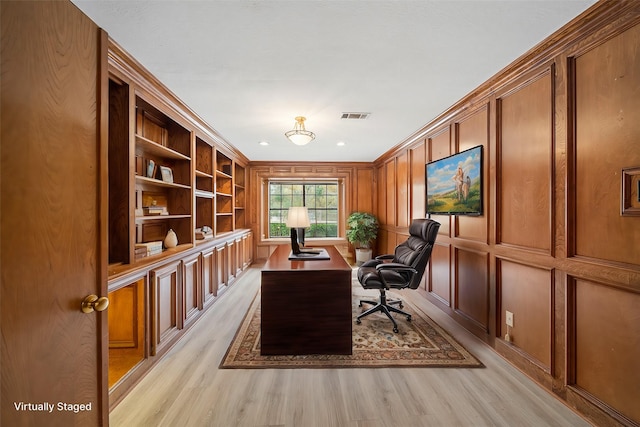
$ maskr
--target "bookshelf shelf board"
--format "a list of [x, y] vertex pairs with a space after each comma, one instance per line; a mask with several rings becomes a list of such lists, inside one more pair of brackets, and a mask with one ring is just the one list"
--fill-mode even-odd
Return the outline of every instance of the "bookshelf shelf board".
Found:
[[213, 175], [210, 174], [196, 169], [195, 171], [195, 175], [198, 177], [209, 178], [213, 178]]
[[174, 215], [157, 215], [135, 216], [136, 222], [158, 221], [160, 220], [177, 219], [181, 219], [190, 218], [191, 216], [192, 215], [184, 214], [178, 214]]
[[216, 215], [219, 216], [231, 216], [234, 214], [231, 212], [217, 212]]
[[227, 178], [232, 179], [232, 176], [222, 171], [218, 170], [216, 170], [216, 174], [217, 176]]
[[228, 197], [231, 198], [232, 196], [231, 194], [220, 192], [216, 192], [216, 195], [224, 197]]
[[136, 182], [142, 184], [151, 185], [159, 187], [188, 189], [192, 188], [190, 186], [176, 183], [172, 183], [163, 181], [157, 179], [136, 175]]
[[161, 145], [140, 135], [136, 135], [136, 146], [137, 144], [136, 152], [139, 148], [143, 152], [153, 154], [161, 157], [168, 158], [178, 159], [183, 160], [190, 160], [190, 157], [184, 155], [178, 152], [167, 147]]

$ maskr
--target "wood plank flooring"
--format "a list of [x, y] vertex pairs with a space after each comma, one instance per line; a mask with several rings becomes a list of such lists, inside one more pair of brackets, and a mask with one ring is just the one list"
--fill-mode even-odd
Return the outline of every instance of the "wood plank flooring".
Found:
[[247, 426], [329, 427], [506, 426], [590, 426], [587, 422], [550, 394], [506, 362], [489, 347], [469, 333], [415, 292], [403, 291], [402, 296], [420, 307], [484, 363], [486, 369], [429, 368], [357, 369], [218, 369], [219, 364], [260, 284], [260, 264], [248, 269], [237, 281], [167, 354], [110, 414], [110, 426], [207, 426], [224, 427]]

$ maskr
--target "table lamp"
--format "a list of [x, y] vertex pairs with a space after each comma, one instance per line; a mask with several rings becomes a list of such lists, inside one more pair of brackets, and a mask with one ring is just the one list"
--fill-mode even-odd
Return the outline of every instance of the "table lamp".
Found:
[[305, 228], [310, 227], [310, 223], [307, 207], [289, 207], [286, 224], [291, 230], [291, 242], [292, 252], [296, 254], [300, 253], [300, 243], [304, 247], [304, 238]]

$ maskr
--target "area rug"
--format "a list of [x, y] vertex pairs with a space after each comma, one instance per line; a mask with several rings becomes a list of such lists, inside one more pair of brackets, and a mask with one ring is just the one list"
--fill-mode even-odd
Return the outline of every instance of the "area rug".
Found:
[[260, 355], [260, 293], [254, 300], [220, 364], [220, 368], [354, 368], [399, 367], [444, 367], [467, 368], [483, 367], [482, 363], [424, 313], [417, 308], [405, 301], [403, 309], [412, 315], [412, 322], [407, 322], [404, 316], [398, 316], [397, 321], [400, 333], [393, 333], [392, 324], [387, 317], [378, 313], [365, 317], [359, 325], [355, 323], [355, 317], [369, 306], [358, 307], [358, 303], [361, 298], [371, 299], [370, 295], [361, 295], [354, 286], [353, 305], [353, 355], [310, 355], [264, 356]]

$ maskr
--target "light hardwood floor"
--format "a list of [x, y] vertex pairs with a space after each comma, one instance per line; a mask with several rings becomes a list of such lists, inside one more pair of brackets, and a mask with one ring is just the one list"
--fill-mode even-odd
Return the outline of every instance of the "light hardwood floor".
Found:
[[110, 425], [115, 426], [208, 426], [233, 427], [237, 426], [338, 427], [495, 426], [590, 426], [587, 422], [504, 360], [488, 346], [459, 326], [446, 315], [415, 292], [405, 291], [401, 296], [415, 303], [482, 361], [487, 368], [473, 369], [440, 368], [348, 369], [218, 369], [219, 364], [260, 284], [260, 265], [247, 270], [237, 281], [167, 354], [110, 414]]

